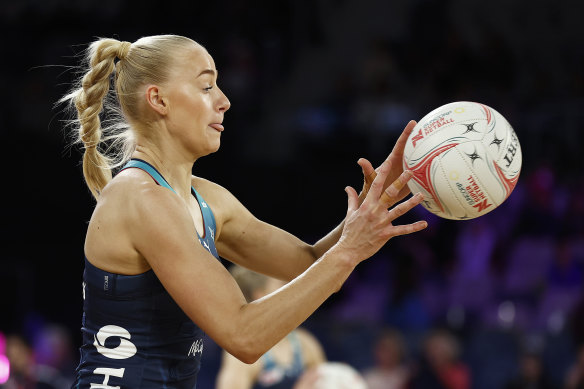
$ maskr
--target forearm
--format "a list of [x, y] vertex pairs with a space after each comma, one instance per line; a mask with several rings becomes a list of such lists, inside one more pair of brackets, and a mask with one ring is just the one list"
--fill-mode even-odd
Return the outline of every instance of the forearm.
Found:
[[343, 230], [344, 224], [344, 219], [339, 225], [318, 241], [312, 246], [312, 252], [314, 256], [315, 260], [319, 258], [330, 249], [333, 245], [337, 243], [341, 236]]
[[237, 346], [242, 353], [245, 362], [252, 362], [264, 353], [309, 317], [328, 297], [339, 289], [354, 268], [353, 261], [334, 249], [326, 253], [303, 273], [298, 277], [276, 292], [243, 306], [239, 313], [237, 322], [242, 324], [236, 326], [240, 342]]

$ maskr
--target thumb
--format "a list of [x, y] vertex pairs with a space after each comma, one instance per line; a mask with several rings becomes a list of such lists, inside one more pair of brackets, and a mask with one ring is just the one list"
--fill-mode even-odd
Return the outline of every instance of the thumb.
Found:
[[358, 209], [359, 205], [358, 195], [356, 191], [351, 186], [347, 186], [345, 189], [346, 194], [347, 192], [348, 200], [347, 215], [348, 215], [354, 212]]

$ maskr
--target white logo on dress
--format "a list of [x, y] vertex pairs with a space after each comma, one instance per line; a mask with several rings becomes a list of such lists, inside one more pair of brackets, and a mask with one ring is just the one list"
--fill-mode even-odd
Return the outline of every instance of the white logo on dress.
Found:
[[199, 340], [194, 341], [190, 348], [189, 353], [188, 351], [187, 357], [191, 355], [196, 356], [197, 353], [200, 353], [202, 356], [203, 348], [204, 348], [202, 339], [197, 339]]
[[214, 240], [214, 231], [210, 226], [208, 227], [212, 240]]
[[[136, 354], [137, 350], [136, 346], [132, 342], [128, 341], [131, 337], [130, 333], [125, 329], [121, 327], [113, 325], [107, 325], [102, 327], [94, 337], [94, 345], [99, 353], [108, 358], [115, 359], [126, 359], [131, 357]], [[114, 348], [109, 348], [105, 346], [105, 342], [110, 337], [116, 337], [120, 338], [120, 342], [118, 346]]]
[[207, 208], [208, 207], [206, 203], [203, 201], [202, 203], [201, 201], [201, 206], [205, 208]]
[[126, 368], [121, 368], [117, 369], [113, 368], [97, 368], [92, 372], [97, 375], [104, 375], [104, 380], [102, 384], [90, 383], [90, 389], [120, 389], [120, 386], [113, 386], [109, 385], [110, 375], [119, 378], [123, 378], [124, 373]]

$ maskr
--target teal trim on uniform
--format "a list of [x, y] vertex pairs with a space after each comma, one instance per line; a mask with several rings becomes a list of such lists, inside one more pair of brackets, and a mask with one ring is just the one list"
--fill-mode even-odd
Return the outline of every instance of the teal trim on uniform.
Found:
[[[216, 223], [213, 212], [208, 205], [192, 185], [191, 187], [191, 191], [198, 203], [201, 212], [203, 224], [203, 234], [202, 236], [196, 231], [197, 236], [202, 246], [208, 250], [212, 255], [219, 259], [219, 256], [214, 241], [215, 241]], [[156, 169], [147, 162], [140, 159], [132, 159], [120, 170], [122, 171], [129, 168], [138, 168], [148, 173], [157, 184], [171, 190], [176, 194], [176, 192]]]
[[[191, 187], [193, 193], [199, 204], [202, 214], [206, 227], [212, 229], [213, 241], [214, 239], [214, 234], [216, 230], [216, 224], [215, 220], [214, 215], [210, 208], [195, 189], [194, 187]], [[205, 236], [207, 235], [207, 231], [205, 231]]]
[[124, 170], [130, 168], [138, 168], [147, 172], [158, 184], [171, 190], [176, 193], [174, 190], [162, 176], [153, 166], [146, 162], [142, 160], [138, 159], [133, 159], [128, 161], [126, 165], [121, 169]]

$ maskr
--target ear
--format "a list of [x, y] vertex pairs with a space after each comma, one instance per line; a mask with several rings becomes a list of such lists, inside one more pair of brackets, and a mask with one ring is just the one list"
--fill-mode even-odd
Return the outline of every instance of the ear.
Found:
[[146, 88], [145, 97], [147, 102], [150, 107], [159, 114], [165, 116], [168, 112], [168, 102], [165, 96], [162, 95], [161, 91], [158, 86], [154, 85], [150, 85]]

